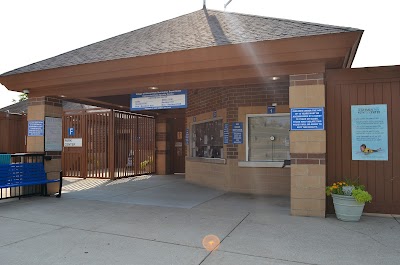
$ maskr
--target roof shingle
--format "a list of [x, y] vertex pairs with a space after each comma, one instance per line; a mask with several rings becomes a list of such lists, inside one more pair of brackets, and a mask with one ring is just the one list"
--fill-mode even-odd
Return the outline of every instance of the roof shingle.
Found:
[[70, 51], [54, 57], [25, 66], [3, 74], [3, 76], [63, 67], [112, 60], [142, 56], [207, 47], [271, 40], [346, 32], [358, 31], [358, 29], [282, 19], [202, 9], [201, 10], [113, 37], [87, 46]]

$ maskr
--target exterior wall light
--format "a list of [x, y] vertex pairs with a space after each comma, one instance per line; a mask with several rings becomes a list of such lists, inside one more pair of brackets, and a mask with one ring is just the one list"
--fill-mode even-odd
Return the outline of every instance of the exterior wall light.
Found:
[[271, 80], [275, 81], [280, 79], [280, 77], [274, 76], [275, 77], [271, 77]]
[[149, 87], [150, 90], [158, 90], [158, 87]]

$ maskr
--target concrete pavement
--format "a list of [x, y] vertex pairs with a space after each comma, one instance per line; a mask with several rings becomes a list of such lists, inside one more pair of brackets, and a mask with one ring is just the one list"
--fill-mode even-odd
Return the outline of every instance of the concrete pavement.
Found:
[[[289, 215], [289, 198], [246, 195], [227, 193], [193, 185], [185, 182], [182, 176], [149, 176], [115, 181], [97, 180], [78, 180], [66, 179], [62, 198], [31, 197], [18, 200], [5, 200], [0, 203], [0, 264], [183, 264], [366, 264], [400, 264], [400, 221], [394, 218], [368, 217], [363, 216], [359, 223], [347, 223], [338, 221], [333, 215], [325, 219], [317, 218], [295, 217]], [[221, 243], [216, 251], [210, 252], [204, 249], [202, 241], [206, 235], [215, 235], [220, 239]]]

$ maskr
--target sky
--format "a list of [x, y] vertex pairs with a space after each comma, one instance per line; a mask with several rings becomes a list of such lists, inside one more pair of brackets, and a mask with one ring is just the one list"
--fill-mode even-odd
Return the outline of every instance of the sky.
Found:
[[[201, 9], [203, 5], [203, 0], [152, 0], [143, 1], [109, 0], [105, 1], [101, 0], [2, 0], [0, 4], [0, 74], [89, 44], [127, 32]], [[365, 30], [352, 67], [363, 67], [393, 65], [400, 65], [400, 60], [398, 22], [398, 10], [396, 6], [397, 1], [391, 0], [374, 1], [370, 0], [335, 0], [331, 1], [309, 0], [281, 0], [277, 1], [263, 0], [232, 0], [225, 11], [297, 20], [357, 28]], [[12, 99], [18, 99], [18, 93], [8, 91], [4, 86], [0, 85], [0, 108], [12, 104]], [[208, 9], [224, 10], [224, 4], [229, 0], [207, 0], [206, 4]]]

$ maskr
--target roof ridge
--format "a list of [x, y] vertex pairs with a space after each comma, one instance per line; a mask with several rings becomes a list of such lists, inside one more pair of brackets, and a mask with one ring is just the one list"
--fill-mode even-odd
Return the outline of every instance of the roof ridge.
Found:
[[258, 18], [271, 19], [275, 20], [292, 22], [306, 24], [316, 26], [328, 26], [337, 29], [348, 29], [353, 31], [356, 30], [362, 30], [360, 29], [351, 27], [341, 26], [336, 25], [328, 24], [313, 22], [298, 20], [283, 18], [274, 17], [257, 15], [253, 14], [243, 13], [234, 12], [218, 10], [214, 9], [207, 9], [208, 11], [212, 11], [221, 13], [225, 13], [238, 15], [254, 17]]

